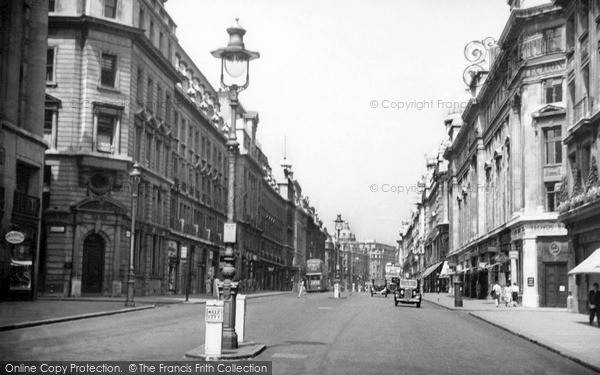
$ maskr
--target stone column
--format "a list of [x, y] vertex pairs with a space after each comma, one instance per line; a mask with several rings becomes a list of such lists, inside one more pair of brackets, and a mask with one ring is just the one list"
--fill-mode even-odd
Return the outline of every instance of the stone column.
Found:
[[[538, 269], [537, 248], [536, 237], [523, 237], [523, 244], [523, 298], [522, 303], [524, 307], [539, 307], [539, 303], [538, 282], [539, 284]], [[532, 277], [534, 281], [533, 286], [529, 286], [527, 280]]]
[[509, 255], [511, 270], [511, 284], [517, 282], [518, 278], [518, 255], [518, 251], [516, 248], [515, 242], [511, 242], [511, 250], [509, 251]]
[[523, 160], [526, 154], [520, 150], [522, 150], [524, 132], [521, 123], [521, 118], [520, 114], [521, 108], [521, 93], [516, 93], [511, 102], [512, 112], [512, 116], [509, 117], [511, 157], [511, 163], [512, 185], [510, 188], [513, 192], [513, 197], [512, 203], [513, 212], [523, 210]]
[[[576, 275], [569, 275], [568, 280], [568, 285], [569, 295], [567, 298], [567, 311], [571, 313], [579, 313], [579, 293], [578, 286], [576, 282]], [[572, 269], [576, 266], [575, 255], [576, 248], [575, 244], [576, 242], [570, 235], [568, 242], [568, 253], [569, 251], [568, 269]], [[569, 231], [573, 230], [569, 227]]]

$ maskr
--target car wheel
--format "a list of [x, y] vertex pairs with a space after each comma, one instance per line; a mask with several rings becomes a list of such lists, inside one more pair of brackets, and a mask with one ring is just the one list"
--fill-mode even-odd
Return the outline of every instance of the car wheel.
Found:
[[371, 291], [371, 297], [373, 297], [373, 293]]
[[398, 302], [396, 299], [394, 302], [396, 307], [397, 305], [398, 307]]
[[384, 293], [384, 297], [387, 298], [387, 293]]
[[415, 307], [420, 308], [421, 303], [420, 302], [415, 305], [417, 306]]

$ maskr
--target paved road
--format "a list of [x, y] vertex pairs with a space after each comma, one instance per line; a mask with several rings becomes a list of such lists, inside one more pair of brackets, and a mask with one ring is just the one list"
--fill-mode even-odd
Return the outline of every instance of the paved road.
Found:
[[[253, 307], [251, 316], [256, 325], [247, 328], [249, 336], [267, 345], [267, 350], [256, 359], [273, 361], [275, 374], [478, 374], [586, 374], [594, 372], [558, 355], [461, 312], [455, 312], [424, 302], [420, 309], [410, 305], [394, 306], [392, 298], [372, 297], [365, 294], [355, 294], [348, 299], [334, 300], [325, 295], [310, 294], [306, 300], [288, 296], [281, 299], [276, 310], [271, 303]], [[268, 330], [260, 329], [270, 326]]]
[[[405, 374], [415, 373], [456, 374], [587, 374], [593, 372], [571, 361], [478, 320], [464, 313], [450, 311], [425, 302], [420, 309], [410, 306], [394, 307], [392, 298], [370, 297], [365, 294], [355, 294], [347, 299], [335, 300], [324, 294], [310, 294], [305, 300], [289, 295], [249, 300], [247, 334], [250, 339], [266, 344], [269, 348], [255, 359], [273, 361], [275, 374]], [[181, 305], [164, 306], [138, 312], [35, 327], [0, 333], [0, 360], [181, 360], [184, 353], [202, 344], [204, 339], [204, 305]]]

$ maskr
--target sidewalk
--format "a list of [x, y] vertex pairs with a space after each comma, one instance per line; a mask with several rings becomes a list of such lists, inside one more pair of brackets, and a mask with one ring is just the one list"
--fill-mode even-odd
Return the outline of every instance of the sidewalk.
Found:
[[425, 293], [422, 299], [455, 311], [461, 311], [537, 344], [588, 367], [600, 372], [600, 329], [595, 321], [593, 326], [589, 326], [588, 315], [582, 314], [568, 313], [564, 308], [546, 308], [506, 307], [502, 304], [496, 308], [494, 301], [491, 301], [463, 298], [463, 307], [454, 307], [454, 296], [443, 293]]
[[[125, 297], [74, 297], [76, 298], [53, 296], [40, 297], [37, 301], [20, 301], [0, 302], [0, 332], [10, 330], [55, 323], [130, 312], [153, 308], [160, 305], [186, 303], [185, 295], [157, 295], [153, 296], [134, 296], [135, 307], [127, 309], [124, 305]], [[202, 304], [215, 297], [205, 295], [190, 295], [187, 303]], [[247, 299], [265, 297], [289, 293], [290, 292], [272, 292], [257, 293], [245, 295]]]

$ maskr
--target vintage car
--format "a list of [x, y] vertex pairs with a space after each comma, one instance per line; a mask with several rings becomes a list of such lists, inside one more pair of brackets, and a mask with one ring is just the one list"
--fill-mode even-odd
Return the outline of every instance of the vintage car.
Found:
[[416, 304], [416, 308], [420, 308], [421, 302], [422, 297], [420, 291], [420, 284], [419, 280], [409, 279], [401, 279], [394, 295], [394, 302], [397, 307], [399, 303], [410, 304]]
[[372, 280], [372, 283], [370, 291], [371, 297], [373, 297], [373, 295], [382, 295], [386, 298], [389, 292], [387, 288], [387, 285], [386, 280], [380, 279], [382, 280]]

